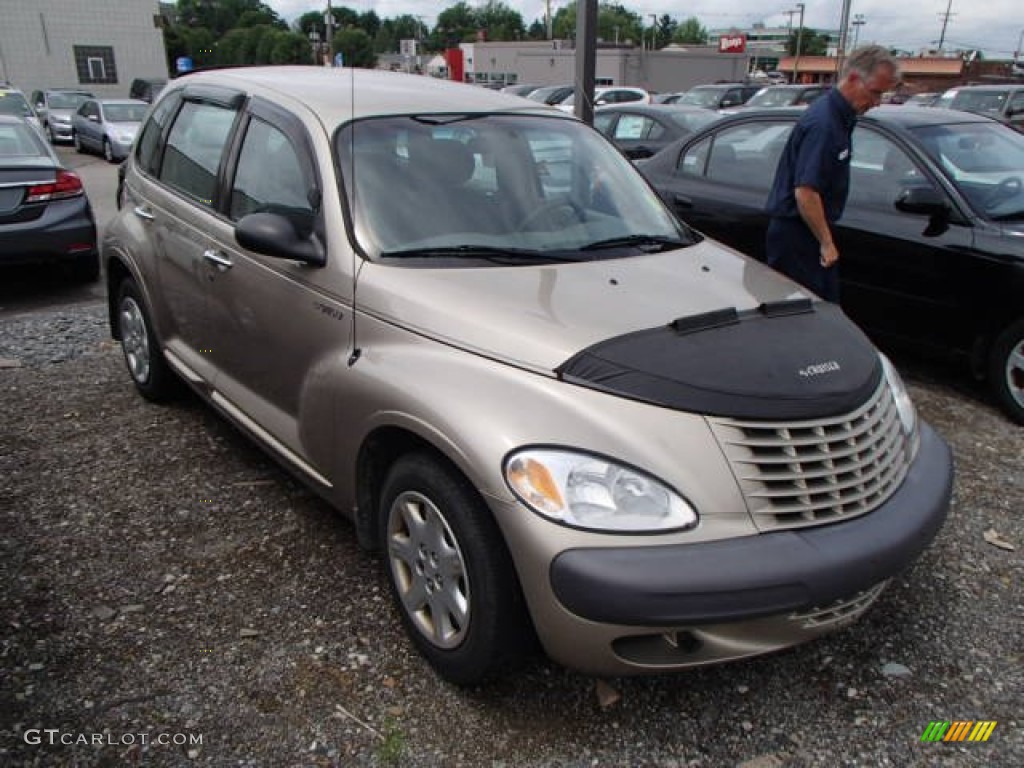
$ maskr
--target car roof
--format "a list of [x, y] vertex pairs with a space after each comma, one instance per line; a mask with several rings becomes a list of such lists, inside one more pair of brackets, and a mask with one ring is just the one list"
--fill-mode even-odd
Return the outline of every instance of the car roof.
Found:
[[958, 92], [969, 91], [996, 91], [994, 92], [1024, 88], [1024, 83], [1004, 83], [1002, 84], [982, 84], [958, 86], [954, 89]]
[[121, 98], [94, 98], [89, 101], [95, 101], [103, 105], [119, 105], [150, 106], [147, 102], [139, 99]]
[[358, 118], [415, 113], [500, 112], [529, 113], [548, 115], [563, 114], [545, 105], [530, 102], [519, 97], [473, 86], [419, 75], [353, 68], [328, 68], [312, 66], [280, 66], [276, 67], [246, 67], [199, 71], [177, 78], [163, 94], [194, 85], [215, 85], [258, 94], [283, 104], [300, 103], [316, 115], [327, 125], [332, 126]]
[[706, 108], [690, 104], [666, 103], [646, 103], [637, 101], [605, 105], [596, 108], [595, 112], [617, 112], [626, 111], [640, 113], [646, 113], [654, 115], [664, 115], [674, 113], [699, 113], [704, 114], [708, 112]]
[[[973, 113], [949, 109], [900, 105], [883, 105], [870, 110], [858, 119], [862, 121], [911, 128], [932, 125], [967, 123], [986, 123], [997, 122], [991, 118]], [[704, 130], [720, 130], [724, 125], [760, 118], [772, 119], [787, 118], [797, 119], [805, 113], [806, 107], [761, 108], [755, 107], [725, 116], [722, 120]]]

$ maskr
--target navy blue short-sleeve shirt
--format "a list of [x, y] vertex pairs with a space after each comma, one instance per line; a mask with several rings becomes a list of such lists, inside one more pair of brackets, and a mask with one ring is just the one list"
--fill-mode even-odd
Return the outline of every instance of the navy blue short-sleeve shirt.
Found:
[[844, 209], [849, 187], [851, 148], [851, 137], [856, 118], [855, 110], [834, 87], [823, 97], [816, 100], [809, 106], [792, 131], [780, 160], [766, 208], [770, 217], [799, 218], [794, 189], [801, 186], [811, 187], [821, 195], [827, 220], [831, 223], [839, 219]]

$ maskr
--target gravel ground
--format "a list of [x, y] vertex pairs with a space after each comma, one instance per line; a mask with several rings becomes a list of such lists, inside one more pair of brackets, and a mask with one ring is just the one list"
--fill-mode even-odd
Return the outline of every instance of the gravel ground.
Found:
[[[0, 318], [0, 570], [5, 586], [1, 596], [0, 766], [659, 766], [744, 766], [1024, 766], [1022, 633], [1024, 434], [987, 403], [977, 387], [952, 371], [899, 360], [922, 414], [952, 443], [958, 466], [955, 501], [948, 523], [930, 550], [886, 591], [865, 619], [837, 635], [769, 657], [662, 677], [606, 680], [582, 677], [539, 658], [488, 688], [464, 690], [441, 683], [408, 645], [390, 603], [379, 562], [358, 550], [352, 528], [206, 407], [190, 396], [169, 407], [151, 406], [134, 393], [115, 345], [106, 338], [104, 307], [93, 305]], [[921, 734], [932, 720], [990, 720], [998, 723], [987, 743], [920, 743]]]

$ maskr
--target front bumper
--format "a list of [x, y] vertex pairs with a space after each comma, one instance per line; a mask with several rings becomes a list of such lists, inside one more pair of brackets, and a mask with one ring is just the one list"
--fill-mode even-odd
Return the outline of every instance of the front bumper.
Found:
[[[552, 593], [561, 608], [559, 625], [549, 638], [542, 637], [548, 652], [564, 664], [595, 673], [620, 674], [709, 663], [761, 653], [796, 644], [847, 624], [870, 606], [884, 583], [911, 563], [932, 541], [945, 520], [952, 493], [953, 464], [949, 447], [927, 424], [921, 424], [920, 450], [899, 489], [881, 506], [859, 518], [823, 526], [700, 543], [666, 546], [568, 549], [552, 560], [549, 574]], [[836, 621], [808, 621], [823, 611], [836, 613]]]
[[54, 137], [58, 140], [69, 141], [72, 139], [72, 127], [70, 123], [63, 123], [49, 120], [47, 124]]

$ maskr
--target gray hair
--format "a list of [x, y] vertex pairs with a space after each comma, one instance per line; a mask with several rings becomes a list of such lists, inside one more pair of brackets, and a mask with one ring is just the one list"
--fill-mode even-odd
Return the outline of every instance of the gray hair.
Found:
[[869, 79], [879, 68], [886, 67], [890, 68], [894, 77], [898, 80], [900, 76], [900, 69], [898, 61], [885, 47], [878, 45], [868, 45], [856, 49], [849, 55], [844, 64], [841, 78], [845, 79], [851, 72], [855, 72], [863, 79]]

